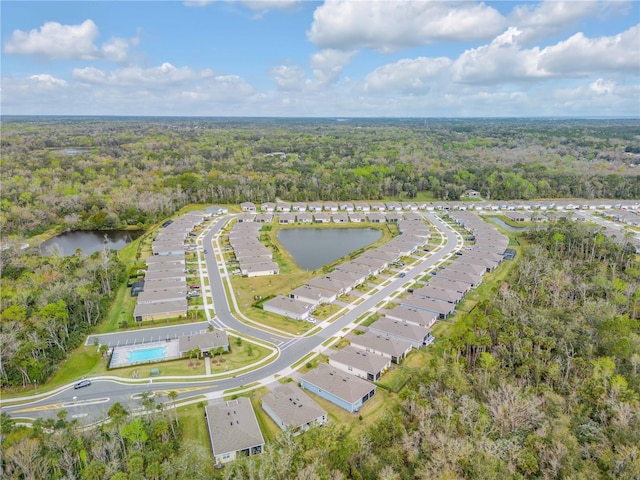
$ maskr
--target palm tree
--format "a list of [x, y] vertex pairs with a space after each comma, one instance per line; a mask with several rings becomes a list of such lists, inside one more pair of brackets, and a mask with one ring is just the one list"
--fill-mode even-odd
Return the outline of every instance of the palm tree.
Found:
[[[176, 401], [178, 395], [177, 391], [173, 390], [169, 392], [168, 392], [167, 396], [172, 402], [172, 407], [173, 405], [175, 423], [179, 425], [179, 422], [177, 414], [177, 410], [175, 401]], [[173, 427], [172, 425], [172, 429], [173, 431]]]

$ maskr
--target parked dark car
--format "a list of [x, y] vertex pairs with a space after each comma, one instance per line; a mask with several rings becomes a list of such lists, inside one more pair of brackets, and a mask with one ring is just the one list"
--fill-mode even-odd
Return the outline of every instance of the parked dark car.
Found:
[[86, 379], [78, 382], [74, 385], [74, 389], [79, 389], [85, 387], [87, 387], [91, 385], [91, 381]]

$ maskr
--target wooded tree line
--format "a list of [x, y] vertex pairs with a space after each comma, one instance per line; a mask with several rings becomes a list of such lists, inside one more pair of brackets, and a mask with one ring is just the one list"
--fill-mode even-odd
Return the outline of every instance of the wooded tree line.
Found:
[[36, 253], [25, 253], [15, 248], [1, 251], [2, 274], [0, 280], [0, 294], [2, 302], [0, 341], [0, 350], [2, 357], [0, 364], [0, 379], [2, 387], [42, 384], [54, 371], [70, 350], [82, 344], [93, 327], [100, 322], [108, 311], [113, 294], [121, 282], [125, 281], [124, 270], [113, 250], [105, 250], [86, 257], [80, 253], [65, 257], [57, 255], [43, 256]]
[[235, 463], [225, 474], [225, 478], [250, 479], [298, 478], [303, 479], [347, 478], [352, 479], [555, 479], [566, 478], [634, 480], [640, 478], [640, 264], [630, 255], [591, 227], [568, 223], [528, 235], [530, 244], [510, 277], [454, 326], [452, 335], [432, 347], [432, 360], [426, 368], [412, 370], [409, 382], [401, 391], [399, 404], [355, 439], [338, 424], [315, 430], [298, 438], [283, 435], [261, 456]]
[[[423, 191], [437, 199], [457, 200], [466, 189], [473, 189], [492, 199], [520, 199], [552, 197], [613, 198], [640, 198], [640, 167], [630, 166], [638, 157], [631, 152], [640, 147], [637, 120], [571, 121], [369, 120], [336, 123], [329, 120], [297, 120], [63, 119], [17, 119], [2, 120], [2, 145], [3, 194], [0, 203], [0, 225], [6, 234], [28, 236], [59, 224], [71, 229], [113, 228], [154, 223], [189, 203], [228, 203], [273, 201], [277, 197], [291, 201], [379, 199], [383, 197], [411, 198]], [[87, 150], [73, 155], [63, 153], [66, 147], [81, 147]]]
[[211, 478], [213, 466], [208, 459], [207, 447], [183, 441], [181, 427], [174, 409], [167, 411], [151, 397], [143, 396], [144, 415], [131, 416], [122, 405], [115, 403], [109, 411], [110, 423], [97, 428], [82, 429], [77, 420], [68, 420], [68, 413], [64, 410], [60, 411], [55, 420], [36, 420], [33, 429], [17, 426], [4, 412], [1, 416], [2, 458], [0, 464], [0, 477], [7, 479], [42, 480], [70, 479], [87, 480], [121, 480], [202, 479]]

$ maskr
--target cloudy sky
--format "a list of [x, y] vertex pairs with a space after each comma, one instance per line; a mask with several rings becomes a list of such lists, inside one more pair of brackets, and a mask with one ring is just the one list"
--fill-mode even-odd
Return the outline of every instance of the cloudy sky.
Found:
[[293, 0], [231, 1], [42, 1], [1, 1], [2, 68], [1, 113], [6, 114], [227, 116], [384, 117], [584, 116], [640, 116], [640, 4], [639, 0], [508, 2], [369, 0], [342, 0], [319, 2]]

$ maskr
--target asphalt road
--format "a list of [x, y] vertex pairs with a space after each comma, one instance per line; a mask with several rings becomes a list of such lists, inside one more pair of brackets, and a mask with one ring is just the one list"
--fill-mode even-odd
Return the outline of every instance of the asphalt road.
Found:
[[[220, 219], [203, 237], [203, 246], [208, 252], [205, 256], [216, 316], [213, 322], [217, 325], [275, 345], [278, 352], [277, 359], [264, 367], [226, 379], [206, 379], [189, 382], [177, 382], [169, 380], [160, 380], [142, 384], [129, 384], [109, 378], [93, 378], [90, 386], [76, 390], [71, 385], [18, 405], [9, 405], [3, 401], [2, 410], [15, 417], [38, 418], [55, 417], [61, 409], [67, 410], [69, 419], [76, 418], [85, 423], [103, 419], [112, 403], [119, 402], [129, 409], [140, 408], [140, 395], [145, 392], [152, 393], [159, 402], [167, 402], [166, 393], [173, 390], [178, 392], [178, 400], [205, 394], [209, 399], [220, 397], [225, 390], [259, 382], [268, 383], [275, 380], [274, 375], [285, 375], [291, 372], [289, 367], [310, 352], [322, 349], [323, 342], [332, 337], [344, 335], [345, 330], [355, 326], [355, 321], [363, 315], [376, 310], [376, 305], [391, 296], [404, 290], [406, 284], [441, 262], [462, 246], [461, 239], [432, 213], [424, 215], [446, 235], [446, 243], [439, 249], [434, 249], [420, 264], [404, 267], [405, 277], [392, 279], [390, 283], [362, 296], [365, 300], [360, 304], [350, 306], [348, 312], [330, 323], [321, 323], [322, 330], [311, 336], [293, 338], [268, 332], [247, 324], [234, 317], [230, 310], [223, 286], [223, 277], [216, 261], [212, 241], [215, 235], [221, 230], [228, 219]], [[133, 339], [133, 331], [121, 334]], [[146, 335], [148, 330], [134, 333]], [[194, 329], [193, 324], [181, 327]], [[107, 341], [111, 342], [118, 337], [112, 336]], [[102, 334], [100, 341], [106, 341]], [[172, 327], [160, 327], [166, 330]]]

